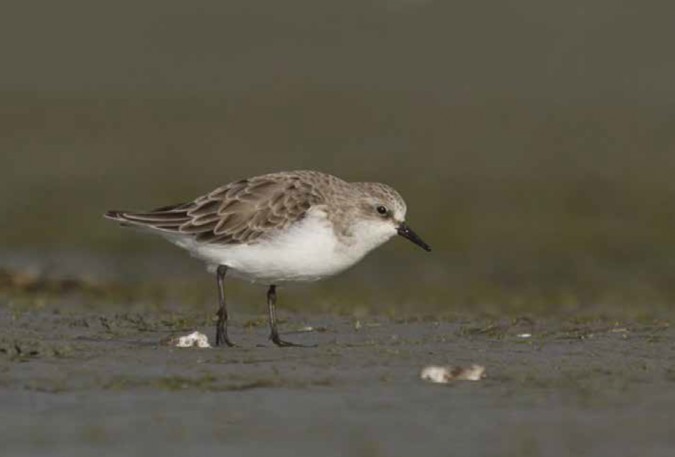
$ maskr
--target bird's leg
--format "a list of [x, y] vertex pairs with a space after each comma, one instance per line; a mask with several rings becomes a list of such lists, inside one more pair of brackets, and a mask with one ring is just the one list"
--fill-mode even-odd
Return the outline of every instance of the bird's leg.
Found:
[[280, 339], [277, 327], [276, 316], [276, 285], [270, 285], [267, 295], [269, 314], [270, 338], [278, 347], [303, 347], [305, 345], [297, 344]]
[[221, 264], [217, 269], [217, 280], [219, 295], [219, 308], [217, 313], [218, 317], [216, 328], [216, 346], [226, 345], [231, 347], [235, 345], [229, 339], [227, 331], [228, 316], [224, 290], [224, 278], [227, 271], [227, 266]]

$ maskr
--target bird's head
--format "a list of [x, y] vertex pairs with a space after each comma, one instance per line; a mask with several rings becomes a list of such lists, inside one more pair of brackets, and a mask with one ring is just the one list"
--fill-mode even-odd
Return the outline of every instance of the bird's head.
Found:
[[423, 241], [407, 224], [405, 219], [407, 210], [405, 202], [398, 192], [389, 186], [379, 183], [356, 183], [359, 193], [357, 208], [357, 216], [354, 229], [359, 232], [359, 237], [370, 241], [375, 247], [385, 242], [395, 235], [399, 235], [409, 240], [427, 251], [431, 250], [430, 246]]

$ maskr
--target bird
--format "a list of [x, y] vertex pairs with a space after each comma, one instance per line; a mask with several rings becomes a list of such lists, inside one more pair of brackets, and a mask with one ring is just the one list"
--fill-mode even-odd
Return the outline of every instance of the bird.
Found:
[[206, 263], [208, 272], [215, 273], [218, 290], [218, 303], [215, 345], [235, 346], [228, 334], [228, 315], [224, 283], [226, 275], [266, 286], [271, 341], [279, 347], [302, 346], [282, 339], [279, 334], [276, 315], [277, 287], [286, 283], [315, 281], [338, 274], [359, 262], [364, 256], [396, 235], [406, 238], [426, 251], [432, 250], [406, 223], [407, 206], [400, 194], [390, 186], [375, 182], [349, 182], [327, 173], [309, 170], [296, 170], [270, 173], [238, 180], [221, 186], [186, 203], [164, 206], [148, 211], [107, 211], [103, 216], [125, 226], [159, 235]]

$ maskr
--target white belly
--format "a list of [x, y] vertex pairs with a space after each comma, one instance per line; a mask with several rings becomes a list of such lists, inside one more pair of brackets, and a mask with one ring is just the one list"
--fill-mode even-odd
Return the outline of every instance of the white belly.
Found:
[[190, 239], [171, 239], [174, 243], [190, 251], [192, 255], [205, 261], [209, 264], [210, 269], [215, 269], [219, 264], [229, 267], [228, 274], [256, 282], [271, 284], [293, 281], [315, 281], [338, 273], [357, 263], [371, 249], [363, 249], [358, 243], [354, 245], [344, 244], [338, 239], [324, 213], [320, 211], [311, 211], [304, 219], [285, 232], [273, 239], [249, 245], [201, 245]]

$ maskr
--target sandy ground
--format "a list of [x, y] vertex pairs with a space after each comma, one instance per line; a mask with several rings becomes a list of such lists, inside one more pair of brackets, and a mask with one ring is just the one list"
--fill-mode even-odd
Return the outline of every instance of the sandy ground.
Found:
[[[553, 319], [455, 320], [369, 318], [361, 320], [331, 315], [283, 315], [282, 333], [293, 342], [319, 344], [314, 348], [275, 348], [268, 340], [264, 316], [236, 316], [231, 333], [239, 348], [179, 349], [161, 343], [169, 337], [200, 329], [213, 339], [213, 330], [208, 318], [156, 312], [65, 312], [47, 308], [27, 312], [0, 306], [0, 439], [5, 456], [197, 455], [445, 456], [449, 455], [552, 456], [671, 456], [675, 451], [675, 343], [675, 332], [666, 322], [622, 323], [599, 320], [585, 322]], [[420, 370], [427, 364], [467, 365], [475, 362], [486, 366], [488, 378], [437, 386], [419, 379]]]

